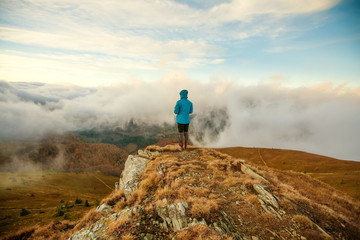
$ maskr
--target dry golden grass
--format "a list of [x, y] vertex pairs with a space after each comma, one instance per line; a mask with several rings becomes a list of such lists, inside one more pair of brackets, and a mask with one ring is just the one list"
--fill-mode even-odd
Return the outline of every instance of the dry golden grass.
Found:
[[119, 212], [124, 209], [124, 208], [127, 204], [126, 199], [124, 198], [122, 198], [115, 204], [114, 209], [116, 212]]
[[[154, 206], [164, 206], [172, 203], [185, 202], [189, 204], [187, 215], [196, 218], [204, 218], [210, 223], [220, 217], [219, 210], [224, 211], [231, 215], [241, 228], [237, 230], [252, 235], [267, 236], [268, 232], [263, 228], [278, 232], [278, 236], [286, 238], [292, 237], [283, 229], [292, 228], [298, 229], [305, 236], [322, 236], [317, 229], [313, 227], [312, 222], [316, 221], [319, 226], [324, 228], [330, 223], [337, 224], [342, 223], [348, 231], [348, 236], [355, 236], [359, 229], [353, 224], [359, 220], [360, 212], [359, 203], [325, 184], [316, 180], [309, 176], [301, 173], [277, 170], [249, 162], [245, 164], [269, 181], [267, 190], [279, 199], [280, 208], [290, 215], [284, 215], [282, 221], [275, 215], [267, 213], [261, 206], [256, 192], [253, 187], [254, 184], [265, 184], [241, 171], [241, 164], [244, 164], [244, 160], [232, 158], [228, 155], [219, 153], [212, 149], [196, 149], [184, 152], [173, 152], [170, 147], [161, 148], [155, 147], [155, 150], [165, 152], [150, 161], [145, 170], [138, 188], [127, 201], [128, 206], [143, 204]], [[203, 226], [199, 226], [182, 232], [177, 235], [177, 239], [213, 239], [217, 239], [215, 233]], [[160, 175], [157, 171], [160, 166], [165, 174]], [[151, 207], [150, 212], [155, 210]]]
[[299, 224], [300, 229], [311, 229], [314, 225], [312, 221], [306, 216], [302, 215], [295, 215], [294, 214], [293, 219], [297, 224]]
[[191, 207], [190, 211], [190, 215], [194, 216], [192, 217], [197, 217], [201, 218], [202, 217], [206, 218], [210, 218], [211, 214], [217, 212], [217, 211], [219, 208], [218, 202], [215, 200], [202, 197], [191, 197], [189, 198], [188, 199], [188, 203], [189, 201]]
[[41, 226], [37, 225], [32, 227], [29, 227], [19, 230], [16, 232], [0, 238], [0, 239], [7, 240], [32, 239], [30, 240], [44, 240], [48, 239], [52, 240], [67, 239], [71, 236], [71, 234], [81, 229], [82, 228], [87, 227], [101, 218], [102, 214], [96, 212], [92, 208], [78, 223], [67, 221], [68, 220], [62, 221], [53, 221], [48, 224]]
[[298, 151], [277, 149], [255, 148], [234, 147], [230, 148], [216, 149], [219, 151], [230, 155], [235, 158], [242, 158], [246, 159], [247, 163], [253, 163], [259, 166], [264, 166], [264, 162], [260, 159], [259, 151], [263, 159], [269, 167], [281, 170], [289, 170], [306, 173], [317, 179], [322, 181], [343, 192], [344, 192], [360, 201], [360, 189], [359, 185], [360, 181], [360, 162], [340, 160], [324, 156]]
[[[176, 145], [167, 145], [163, 147], [158, 146], [154, 145], [153, 145], [146, 147], [145, 151], [150, 151], [167, 152], [179, 152], [178, 146]], [[191, 146], [187, 146], [190, 148], [191, 148]]]
[[104, 203], [109, 204], [107, 205], [113, 206], [120, 200], [124, 198], [125, 198], [125, 194], [123, 189], [121, 190], [115, 190], [107, 197], [103, 199], [100, 203], [100, 205]]
[[258, 199], [257, 195], [253, 194], [248, 194], [250, 195], [246, 195], [244, 198], [250, 203], [254, 205], [258, 205], [260, 204]]
[[139, 185], [138, 188], [135, 193], [132, 194], [132, 198], [134, 198], [135, 196], [136, 194], [136, 200], [134, 199], [134, 200], [136, 203], [136, 205], [140, 204], [149, 194], [149, 192], [155, 191], [161, 179], [161, 175], [156, 172], [152, 172], [148, 174], [144, 173], [146, 174], [143, 175], [142, 180]]
[[[266, 239], [273, 231], [275, 239], [281, 238], [288, 239], [294, 238], [288, 229], [294, 229], [297, 233], [310, 239], [322, 239], [325, 235], [316, 225], [326, 230], [331, 236], [338, 236], [342, 235], [344, 239], [355, 239], [360, 231], [356, 223], [360, 221], [360, 203], [325, 184], [305, 174], [296, 172], [278, 170], [249, 162], [245, 164], [268, 180], [267, 184], [248, 175], [241, 171], [241, 165], [245, 162], [240, 159], [233, 159], [228, 155], [219, 153], [212, 149], [196, 149], [180, 152], [172, 151], [170, 146], [162, 147], [148, 147], [164, 153], [157, 157], [151, 158], [143, 174], [137, 190], [133, 192], [130, 198], [126, 199], [122, 191], [114, 192], [107, 198], [102, 201], [115, 204], [115, 211], [120, 211], [124, 206], [133, 207], [137, 205], [145, 205], [145, 214], [135, 215], [132, 220], [151, 225], [156, 212], [156, 206], [165, 206], [173, 203], [187, 202], [186, 214], [188, 217], [200, 219], [204, 218], [209, 225], [220, 220], [225, 221], [224, 212], [234, 223], [227, 226], [233, 231], [248, 236], [257, 236], [261, 239]], [[227, 236], [222, 236], [205, 225], [199, 224], [176, 234], [177, 239], [232, 239]], [[258, 193], [254, 189], [253, 184], [261, 184], [269, 192], [278, 199], [282, 217], [269, 213], [263, 209], [259, 201]], [[137, 224], [126, 229], [129, 219], [112, 224], [108, 232], [112, 237], [111, 233], [120, 229], [124, 230], [117, 233], [119, 238], [130, 232], [134, 234]], [[171, 231], [166, 236], [171, 238], [175, 233]], [[139, 236], [126, 235], [131, 239]], [[163, 170], [163, 174], [158, 173], [159, 168]]]
[[55, 240], [68, 239], [70, 236], [71, 231], [74, 227], [74, 223], [68, 221], [64, 221], [60, 222], [58, 221], [54, 221], [46, 225], [42, 226], [37, 225], [30, 228], [27, 228], [20, 230], [13, 234], [7, 236], [1, 237], [1, 239], [6, 240], [18, 240], [22, 239], [37, 240], [47, 240], [45, 239]]
[[39, 226], [33, 226], [31, 227], [26, 227], [22, 229], [18, 230], [14, 233], [10, 233], [4, 236], [1, 236], [0, 239], [5, 240], [14, 240], [25, 239], [29, 239], [31, 236], [35, 231], [35, 229]]
[[212, 230], [207, 226], [202, 224], [199, 224], [189, 229], [182, 231], [176, 235], [176, 239], [179, 240], [191, 240], [189, 239], [196, 240], [230, 240], [233, 238], [226, 236], [222, 236], [218, 233]]
[[177, 199], [178, 195], [176, 190], [171, 188], [171, 186], [167, 185], [164, 186], [164, 187], [157, 190], [155, 194], [155, 200], [157, 201], [165, 199], [170, 203], [172, 203]]
[[68, 239], [70, 231], [66, 233], [66, 231], [70, 229], [70, 230], [74, 228], [74, 224], [67, 221], [57, 222], [59, 221], [55, 221], [47, 225], [37, 228], [36, 228], [35, 232], [31, 235], [31, 239], [42, 240], [51, 239], [49, 240]]
[[149, 191], [153, 189], [154, 188], [156, 188], [161, 179], [161, 175], [156, 172], [153, 172], [147, 175], [143, 176], [143, 180], [141, 181], [139, 185], [139, 189], [142, 189], [144, 191]]
[[134, 236], [130, 234], [125, 234], [127, 235], [121, 236], [120, 240], [133, 240], [136, 238]]
[[193, 188], [194, 195], [198, 197], [209, 197], [210, 190], [206, 188], [202, 187], [197, 187]]
[[103, 216], [101, 213], [95, 211], [95, 209], [91, 209], [90, 211], [81, 218], [75, 226], [73, 230], [73, 232], [75, 232], [81, 229], [89, 226], [94, 223], [98, 220]]
[[119, 219], [118, 219], [110, 224], [107, 229], [106, 233], [109, 234], [116, 232], [118, 232], [118, 229], [123, 226], [131, 222], [131, 219], [129, 218], [121, 218]]

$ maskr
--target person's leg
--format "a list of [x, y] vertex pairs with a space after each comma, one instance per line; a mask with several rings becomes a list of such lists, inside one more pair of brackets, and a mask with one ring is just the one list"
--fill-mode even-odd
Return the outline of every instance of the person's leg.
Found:
[[184, 137], [185, 139], [184, 134], [184, 124], [180, 124], [178, 123], [179, 139], [179, 144], [182, 150], [183, 148], [184, 150]]
[[184, 147], [186, 150], [189, 140], [189, 136], [188, 132], [189, 124], [185, 124], [184, 127], [184, 139], [185, 137], [184, 141], [185, 139]]
[[186, 149], [189, 141], [189, 137], [188, 132], [184, 132], [185, 141], [184, 145], [184, 149]]

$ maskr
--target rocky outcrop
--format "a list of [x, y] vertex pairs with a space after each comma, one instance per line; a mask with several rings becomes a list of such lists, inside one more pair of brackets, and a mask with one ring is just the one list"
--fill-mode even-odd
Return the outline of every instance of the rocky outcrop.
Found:
[[267, 191], [266, 191], [264, 187], [258, 184], [254, 184], [253, 186], [254, 190], [258, 193], [258, 199], [260, 203], [262, 208], [268, 213], [271, 214], [275, 214], [273, 215], [277, 216], [281, 221], [282, 217], [281, 215], [285, 212], [282, 210], [280, 210], [279, 205], [275, 197]]
[[159, 216], [163, 219], [163, 223], [160, 225], [164, 228], [167, 229], [171, 228], [173, 231], [177, 232], [187, 227], [188, 225], [186, 216], [185, 212], [187, 207], [188, 209], [188, 205], [185, 201], [184, 203], [179, 203], [173, 204], [166, 206], [161, 207], [157, 207], [157, 212]]
[[[239, 163], [238, 159], [223, 158], [213, 150], [196, 149], [180, 152], [174, 150], [172, 146], [159, 147], [150, 145], [145, 151], [140, 150], [137, 155], [129, 155], [118, 185], [118, 189], [124, 189], [126, 200], [121, 191], [116, 198], [119, 204], [101, 205], [95, 210], [105, 216], [88, 227], [82, 229], [74, 234], [69, 240], [88, 239], [119, 239], [126, 234], [135, 239], [194, 239], [208, 239], [195, 234], [205, 233], [209, 236], [214, 234], [221, 239], [231, 238], [236, 240], [277, 239], [347, 239], [345, 229], [350, 224], [340, 217], [334, 218], [330, 215], [336, 213], [326, 211], [326, 215], [315, 207], [321, 206], [322, 202], [313, 203], [295, 190], [288, 196], [287, 190], [282, 191], [281, 186], [288, 184], [283, 181], [279, 182], [279, 177], [272, 177], [276, 174], [282, 178], [294, 173], [278, 173], [266, 174], [266, 169], [259, 170], [255, 167], [248, 167], [243, 160]], [[332, 219], [332, 223], [343, 222], [336, 235], [332, 229], [328, 227], [329, 222], [323, 218], [316, 219], [317, 215]], [[321, 207], [326, 210], [331, 207]], [[145, 169], [147, 174], [142, 175]], [[299, 198], [294, 200], [294, 196]], [[144, 181], [141, 185], [140, 180]]]
[[139, 149], [138, 152], [138, 154], [140, 157], [149, 158], [157, 156], [158, 156], [161, 154], [157, 151], [152, 151], [144, 150], [146, 151]]
[[132, 191], [136, 190], [138, 184], [140, 180], [141, 175], [143, 172], [148, 162], [148, 159], [139, 156], [129, 155], [125, 164], [125, 167], [121, 175], [119, 183], [119, 189], [124, 189], [125, 195], [126, 197], [130, 197]]
[[253, 185], [253, 186], [255, 190], [259, 195], [259, 199], [260, 199], [267, 204], [268, 204], [276, 208], [277, 209], [279, 209], [279, 206], [277, 201], [274, 196], [264, 189], [264, 187], [260, 185], [256, 184]]
[[121, 211], [102, 218], [88, 227], [82, 229], [72, 235], [69, 239], [70, 240], [91, 240], [98, 239], [105, 235], [108, 227], [109, 225], [119, 219], [123, 219], [130, 218], [132, 215], [137, 213], [139, 209], [139, 207], [131, 209], [130, 208], [126, 208]]

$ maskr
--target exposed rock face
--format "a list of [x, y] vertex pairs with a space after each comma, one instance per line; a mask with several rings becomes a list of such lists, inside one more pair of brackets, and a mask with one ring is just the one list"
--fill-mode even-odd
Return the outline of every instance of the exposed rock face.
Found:
[[96, 208], [96, 212], [105, 213], [110, 212], [112, 211], [112, 207], [105, 203], [101, 205]]
[[265, 178], [255, 172], [247, 166], [246, 165], [242, 163], [241, 166], [242, 173], [243, 171], [244, 173], [249, 175], [250, 176], [265, 182], [268, 182]]
[[277, 201], [274, 196], [264, 189], [264, 187], [260, 185], [256, 184], [253, 185], [253, 186], [255, 190], [259, 193], [259, 198], [266, 203], [269, 204], [277, 209], [279, 209], [279, 206]]
[[139, 156], [129, 155], [125, 164], [125, 167], [122, 174], [121, 175], [119, 183], [119, 189], [124, 189], [126, 197], [130, 197], [131, 193], [132, 192], [136, 189], [138, 184], [140, 180], [141, 175], [143, 172], [148, 162], [148, 159]]
[[138, 151], [138, 155], [142, 157], [148, 158], [152, 158], [151, 157], [160, 155], [161, 154], [157, 151], [146, 151], [139, 149]]
[[136, 208], [132, 209], [126, 208], [121, 211], [117, 213], [114, 213], [107, 217], [104, 217], [99, 220], [93, 224], [86, 228], [84, 228], [77, 232], [72, 235], [69, 239], [70, 240], [89, 240], [98, 239], [105, 235], [107, 230], [107, 227], [112, 223], [119, 219], [125, 219], [130, 217], [139, 210]]
[[157, 211], [158, 215], [165, 221], [162, 224], [163, 228], [168, 229], [169, 227], [175, 231], [176, 232], [177, 232], [183, 229], [188, 226], [188, 225], [185, 212], [187, 207], [188, 209], [188, 205], [185, 201], [185, 203], [181, 203], [173, 204], [167, 206], [161, 207], [157, 207]]

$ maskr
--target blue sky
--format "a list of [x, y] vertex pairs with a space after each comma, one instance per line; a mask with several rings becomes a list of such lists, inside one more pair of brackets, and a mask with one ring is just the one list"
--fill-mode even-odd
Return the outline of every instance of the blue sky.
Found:
[[168, 0], [150, 1], [141, 0], [123, 1], [86, 1], [0, 0], [0, 79], [11, 82], [71, 83], [82, 86], [110, 85], [121, 81], [140, 80], [149, 82], [158, 80], [170, 73], [179, 73], [193, 80], [204, 82], [216, 79], [233, 81], [246, 85], [258, 84], [263, 82], [276, 81], [288, 86], [307, 86], [330, 82], [335, 85], [346, 83], [348, 87], [359, 88], [360, 82], [360, 9], [358, 1], [321, 0], [315, 1], [266, 0], [230, 1], [208, 0], [172, 1]]

